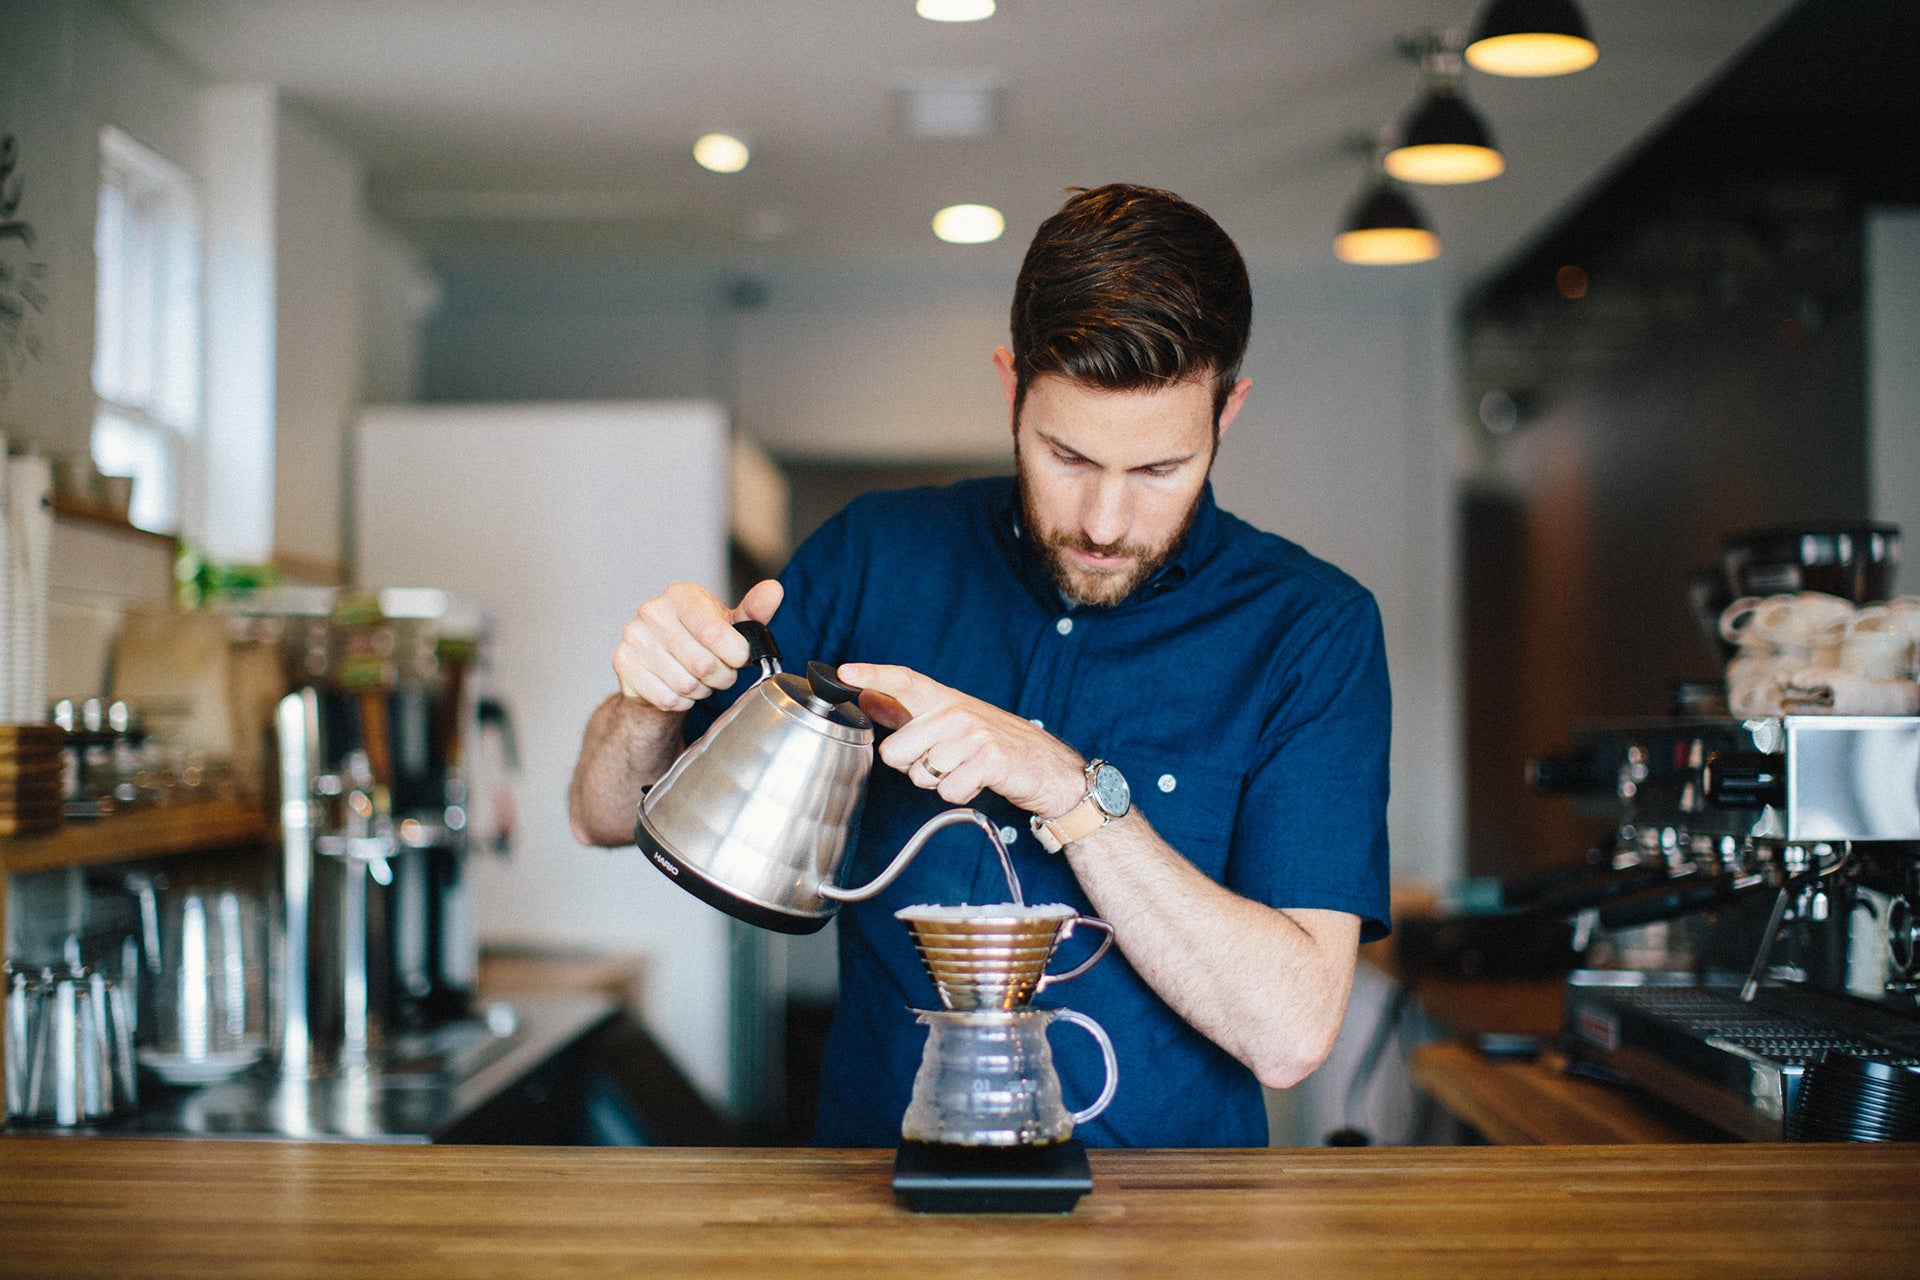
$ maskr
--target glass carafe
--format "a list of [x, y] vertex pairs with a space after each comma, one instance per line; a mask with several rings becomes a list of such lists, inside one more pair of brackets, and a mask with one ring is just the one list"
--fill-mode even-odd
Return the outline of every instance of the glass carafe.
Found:
[[[909, 1141], [966, 1147], [1043, 1145], [1065, 1141], [1076, 1126], [1095, 1118], [1109, 1105], [1117, 1086], [1117, 1062], [1111, 1041], [1097, 1022], [1083, 1014], [1064, 1009], [916, 1011], [919, 1022], [930, 1029], [901, 1133]], [[1047, 1038], [1047, 1028], [1057, 1020], [1083, 1027], [1100, 1045], [1105, 1072], [1105, 1085], [1093, 1103], [1079, 1112], [1066, 1109]]]

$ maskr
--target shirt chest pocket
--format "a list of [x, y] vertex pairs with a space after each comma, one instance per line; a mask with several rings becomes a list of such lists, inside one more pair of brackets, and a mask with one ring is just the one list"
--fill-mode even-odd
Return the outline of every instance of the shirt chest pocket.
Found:
[[1212, 760], [1147, 746], [1117, 748], [1111, 761], [1122, 770], [1131, 788], [1133, 806], [1144, 815], [1162, 838], [1212, 880], [1224, 883], [1232, 834], [1239, 804], [1242, 776]]

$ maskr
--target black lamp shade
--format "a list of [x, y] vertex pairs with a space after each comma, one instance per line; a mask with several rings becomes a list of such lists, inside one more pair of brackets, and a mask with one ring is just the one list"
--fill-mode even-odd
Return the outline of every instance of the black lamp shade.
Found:
[[1401, 147], [1440, 145], [1471, 146], [1495, 150], [1490, 133], [1483, 121], [1455, 92], [1441, 90], [1431, 92], [1408, 117], [1403, 125]]
[[1408, 116], [1402, 127], [1400, 143], [1384, 159], [1389, 174], [1404, 181], [1437, 184], [1451, 184], [1486, 180], [1504, 172], [1504, 162], [1484, 122], [1449, 85], [1436, 85]]
[[1421, 214], [1410, 199], [1388, 182], [1382, 181], [1373, 184], [1354, 207], [1345, 225], [1347, 230], [1411, 229], [1430, 230]]
[[1599, 52], [1589, 33], [1583, 14], [1574, 0], [1490, 0], [1463, 56], [1470, 65], [1489, 74], [1532, 77], [1565, 74], [1593, 65]]
[[1411, 200], [1384, 178], [1370, 186], [1348, 216], [1341, 234], [1335, 238], [1335, 252], [1343, 261], [1371, 265], [1402, 264], [1429, 260], [1440, 253], [1440, 244]]

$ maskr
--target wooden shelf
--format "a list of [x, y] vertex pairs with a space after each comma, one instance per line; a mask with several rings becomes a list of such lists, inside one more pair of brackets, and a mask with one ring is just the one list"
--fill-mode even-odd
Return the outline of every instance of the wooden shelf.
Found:
[[90, 525], [118, 534], [166, 545], [177, 552], [178, 542], [174, 536], [152, 532], [133, 525], [124, 514], [102, 505], [86, 503], [68, 498], [56, 497], [51, 501], [54, 516]]
[[276, 828], [261, 810], [229, 798], [146, 809], [99, 819], [70, 821], [57, 831], [42, 835], [0, 840], [0, 871], [8, 874], [197, 852], [275, 838]]

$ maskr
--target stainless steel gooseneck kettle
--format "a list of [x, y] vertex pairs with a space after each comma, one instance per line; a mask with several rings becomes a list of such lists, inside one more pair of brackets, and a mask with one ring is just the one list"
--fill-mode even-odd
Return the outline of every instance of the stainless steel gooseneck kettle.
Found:
[[863, 803], [873, 759], [874, 725], [857, 705], [859, 690], [839, 682], [826, 664], [809, 662], [807, 678], [782, 672], [774, 640], [762, 623], [737, 623], [763, 676], [643, 795], [635, 841], [657, 867], [693, 895], [751, 924], [787, 933], [812, 933], [826, 924], [841, 903], [877, 893], [905, 864], [902, 856], [873, 884], [852, 892], [836, 885], [852, 825]]

